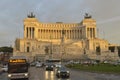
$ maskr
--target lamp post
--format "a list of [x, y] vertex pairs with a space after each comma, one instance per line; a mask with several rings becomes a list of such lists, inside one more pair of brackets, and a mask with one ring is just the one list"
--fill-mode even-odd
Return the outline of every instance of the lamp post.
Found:
[[51, 40], [50, 47], [50, 59], [52, 59], [52, 42]]
[[49, 59], [52, 59], [52, 42], [51, 33], [50, 36], [50, 50], [49, 55]]
[[62, 29], [62, 33], [61, 42], [61, 61], [62, 61], [64, 53], [65, 53], [65, 49], [63, 48], [65, 48], [64, 45], [64, 39], [65, 31], [66, 30]]

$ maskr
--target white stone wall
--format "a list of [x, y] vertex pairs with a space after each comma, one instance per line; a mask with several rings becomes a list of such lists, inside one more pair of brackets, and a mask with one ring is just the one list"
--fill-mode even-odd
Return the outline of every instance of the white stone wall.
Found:
[[[52, 49], [53, 57], [59, 57], [64, 56], [62, 57], [66, 59], [69, 58], [74, 58], [78, 59], [83, 57], [84, 56], [84, 50], [86, 50], [86, 54], [85, 56], [89, 57], [89, 58], [93, 59], [100, 58], [96, 55], [95, 51], [97, 46], [98, 48], [98, 45], [103, 53], [100, 55], [104, 57], [100, 57], [102, 60], [105, 59], [105, 56], [111, 56], [111, 58], [118, 59], [117, 54], [116, 52], [114, 55], [110, 52], [106, 52], [104, 51], [108, 51], [109, 44], [108, 41], [101, 39], [97, 38], [96, 23], [96, 21], [95, 20], [91, 18], [87, 18], [83, 19], [81, 23], [43, 23], [39, 22], [36, 18], [26, 18], [24, 21], [24, 35], [23, 39], [17, 39], [15, 43], [16, 47], [15, 45], [14, 53], [17, 55], [16, 53], [18, 53], [18, 55], [23, 55], [25, 54], [27, 56], [34, 56], [37, 54], [46, 54], [45, 52], [45, 48], [46, 46], [49, 47], [49, 52], [50, 54], [50, 49]], [[64, 34], [62, 34], [62, 32], [64, 29]], [[62, 43], [62, 38], [64, 38], [63, 42]], [[63, 53], [65, 54], [60, 54]]]

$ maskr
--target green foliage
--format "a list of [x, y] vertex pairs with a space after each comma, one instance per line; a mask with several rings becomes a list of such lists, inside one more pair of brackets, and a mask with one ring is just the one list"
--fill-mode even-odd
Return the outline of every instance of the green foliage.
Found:
[[119, 51], [120, 50], [120, 46], [118, 46]]
[[74, 64], [71, 66], [72, 65], [67, 65], [67, 67], [80, 70], [87, 71], [98, 72], [111, 73], [120, 73], [120, 65], [116, 66], [115, 66], [111, 64], [103, 64], [89, 65], [78, 64]]
[[116, 51], [115, 50], [115, 46], [111, 46], [113, 47], [109, 47], [109, 50], [112, 52]]
[[12, 53], [13, 52], [13, 48], [12, 47], [8, 47], [4, 46], [6, 47], [0, 47], [0, 52], [7, 52]]

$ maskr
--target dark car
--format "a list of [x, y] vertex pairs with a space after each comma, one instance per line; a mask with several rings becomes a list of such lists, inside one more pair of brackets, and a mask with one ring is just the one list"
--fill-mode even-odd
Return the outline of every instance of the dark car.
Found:
[[53, 71], [54, 69], [54, 65], [50, 63], [48, 64], [46, 64], [45, 69], [48, 71]]
[[69, 78], [70, 77], [70, 73], [65, 67], [61, 67], [57, 69], [56, 76], [59, 78]]

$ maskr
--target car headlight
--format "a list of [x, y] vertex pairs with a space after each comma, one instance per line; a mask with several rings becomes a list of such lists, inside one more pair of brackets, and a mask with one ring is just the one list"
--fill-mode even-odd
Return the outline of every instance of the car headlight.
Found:
[[57, 72], [60, 73], [60, 71]]
[[69, 73], [69, 71], [66, 72]]
[[28, 76], [28, 73], [25, 73], [25, 76]]
[[11, 77], [11, 74], [8, 74], [8, 77]]

